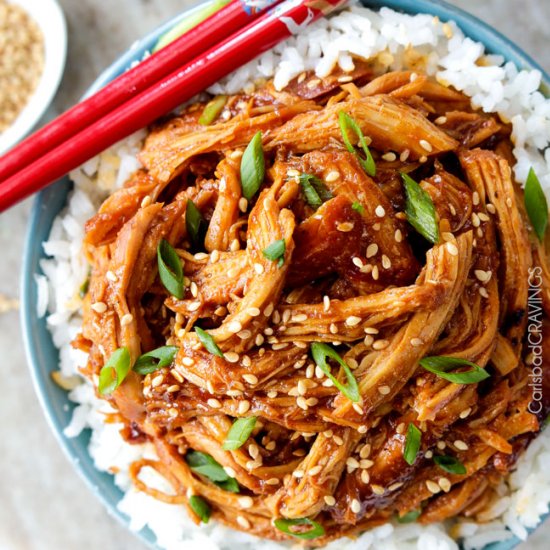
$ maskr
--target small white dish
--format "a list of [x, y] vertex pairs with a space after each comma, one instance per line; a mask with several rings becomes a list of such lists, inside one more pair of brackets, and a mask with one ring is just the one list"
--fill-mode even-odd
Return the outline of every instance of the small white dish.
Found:
[[0, 135], [0, 155], [9, 150], [29, 133], [40, 119], [52, 101], [60, 83], [65, 65], [67, 50], [67, 32], [65, 19], [62, 11], [56, 0], [7, 0], [13, 4], [17, 4], [27, 11], [40, 28], [44, 37], [45, 55], [43, 74], [35, 91], [28, 102], [12, 125]]

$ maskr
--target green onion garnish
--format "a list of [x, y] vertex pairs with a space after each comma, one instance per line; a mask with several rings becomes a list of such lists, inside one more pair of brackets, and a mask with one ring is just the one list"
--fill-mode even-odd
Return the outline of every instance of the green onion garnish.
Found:
[[333, 196], [322, 181], [314, 175], [305, 173], [302, 173], [299, 177], [300, 184], [305, 198], [310, 207], [316, 210], [322, 205], [322, 203], [332, 198]]
[[352, 205], [352, 209], [362, 215], [364, 214], [365, 210], [363, 206], [358, 202], [354, 202]]
[[[293, 519], [279, 518], [274, 521], [275, 527], [287, 535], [306, 540], [317, 538], [324, 535], [325, 531], [322, 525], [308, 518], [299, 518]], [[301, 526], [306, 525], [311, 527], [309, 531], [299, 532], [294, 531], [290, 528], [297, 526]]]
[[101, 370], [99, 376], [98, 390], [101, 395], [109, 395], [118, 388], [125, 378], [130, 370], [131, 366], [131, 359], [129, 351], [127, 347], [121, 347], [114, 352]]
[[433, 459], [434, 461], [440, 468], [449, 473], [463, 475], [467, 473], [467, 471], [465, 467], [459, 460], [454, 457], [446, 455], [440, 456], [434, 456]]
[[402, 524], [415, 522], [421, 514], [421, 510], [413, 510], [401, 516], [397, 516], [396, 519], [398, 523], [402, 523]]
[[285, 239], [280, 239], [272, 243], [262, 251], [262, 254], [268, 259], [272, 261], [278, 261], [278, 267], [282, 266], [284, 262], [284, 256], [286, 249]]
[[414, 425], [413, 423], [409, 423], [408, 429], [407, 431], [403, 456], [406, 462], [410, 465], [414, 464], [415, 461], [420, 448], [421, 442], [422, 433], [419, 428]]
[[225, 450], [235, 450], [239, 448], [247, 441], [253, 430], [256, 424], [257, 418], [255, 417], [248, 417], [246, 418], [240, 418], [235, 421], [228, 432], [222, 447]]
[[240, 172], [242, 192], [244, 197], [249, 200], [256, 194], [265, 177], [265, 163], [264, 154], [262, 146], [262, 134], [259, 130], [254, 136], [246, 148], [241, 160]]
[[143, 375], [149, 374], [161, 368], [169, 366], [173, 361], [178, 350], [178, 348], [174, 346], [164, 346], [155, 349], [140, 356], [134, 365], [133, 370], [137, 373]]
[[163, 239], [158, 246], [157, 251], [157, 255], [159, 274], [161, 281], [167, 290], [174, 296], [179, 299], [183, 299], [184, 294], [182, 262], [174, 248], [165, 240]]
[[[343, 111], [339, 111], [339, 124], [345, 146], [349, 152], [355, 154], [358, 158], [365, 172], [373, 178], [376, 174], [376, 166], [368, 145], [361, 129], [355, 120], [349, 115]], [[357, 153], [349, 138], [349, 132], [351, 129], [359, 139], [359, 143], [365, 154], [366, 158], [362, 159]]]
[[238, 493], [239, 487], [235, 479], [229, 476], [220, 464], [210, 455], [197, 451], [189, 451], [185, 456], [185, 460], [192, 471], [207, 478], [221, 488], [228, 491]]
[[206, 501], [202, 497], [194, 495], [189, 498], [189, 505], [195, 514], [199, 517], [202, 522], [206, 524], [210, 520], [211, 511], [210, 507]]
[[532, 167], [528, 175], [525, 185], [525, 189], [524, 200], [526, 209], [531, 223], [539, 241], [543, 241], [548, 223], [548, 206], [547, 201], [539, 180]]
[[406, 194], [406, 206], [405, 211], [408, 221], [415, 229], [419, 233], [429, 241], [434, 244], [439, 241], [439, 229], [436, 217], [436, 211], [432, 200], [428, 193], [422, 189], [418, 183], [405, 173], [400, 173], [404, 183]]
[[85, 299], [84, 298], [88, 292], [90, 283], [90, 276], [88, 275], [84, 282], [82, 284], [79, 289], [79, 295], [81, 299]]
[[[423, 368], [450, 382], [460, 384], [470, 384], [477, 383], [488, 378], [490, 376], [488, 372], [474, 363], [459, 358], [440, 356], [433, 356], [421, 359], [419, 363]], [[468, 366], [472, 368], [465, 372], [452, 373], [447, 371], [464, 366]]]
[[[311, 353], [316, 364], [326, 375], [333, 383], [336, 388], [350, 400], [353, 402], [359, 402], [361, 398], [357, 381], [351, 371], [349, 367], [335, 350], [328, 345], [323, 343], [315, 342], [311, 344]], [[347, 385], [342, 384], [332, 375], [330, 366], [327, 362], [327, 357], [337, 361], [342, 367], [346, 376], [347, 381]]]
[[197, 248], [202, 246], [206, 227], [206, 222], [201, 213], [193, 201], [189, 199], [186, 206], [186, 213], [185, 217], [187, 233], [193, 246]]
[[222, 111], [227, 101], [227, 95], [219, 95], [207, 103], [198, 121], [202, 125], [207, 126], [211, 124], [216, 120]]
[[224, 354], [223, 353], [218, 346], [212, 336], [202, 329], [198, 327], [195, 327], [195, 331], [199, 339], [206, 350], [210, 352], [210, 353], [219, 357], [224, 358]]

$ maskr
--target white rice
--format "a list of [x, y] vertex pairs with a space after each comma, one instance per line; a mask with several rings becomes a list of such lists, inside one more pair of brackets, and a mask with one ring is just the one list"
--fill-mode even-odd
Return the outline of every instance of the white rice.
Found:
[[[408, 16], [385, 8], [378, 12], [354, 6], [332, 17], [318, 22], [235, 72], [211, 89], [214, 93], [232, 93], [251, 87], [258, 78], [274, 78], [277, 87], [282, 88], [293, 78], [305, 70], [314, 70], [319, 77], [327, 76], [336, 64], [348, 71], [353, 69], [352, 54], [366, 58], [380, 54], [391, 70], [407, 68], [412, 58], [409, 46], [426, 57], [426, 71], [443, 83], [450, 84], [469, 95], [474, 105], [488, 112], [497, 112], [513, 125], [514, 154], [517, 160], [515, 176], [523, 184], [531, 166], [535, 169], [546, 193], [550, 198], [550, 102], [540, 93], [541, 75], [539, 71], [523, 71], [495, 56], [485, 56], [483, 46], [465, 37], [452, 21], [445, 25], [430, 15]], [[60, 354], [60, 370], [68, 377], [86, 363], [86, 355], [69, 346], [81, 326], [79, 288], [87, 277], [88, 268], [81, 252], [84, 224], [110, 192], [119, 187], [139, 165], [135, 157], [145, 134], [140, 132], [88, 162], [70, 175], [75, 184], [66, 209], [56, 219], [43, 251], [51, 258], [40, 261], [43, 275], [36, 275], [39, 316], [48, 311], [47, 323]], [[286, 549], [289, 545], [265, 541], [229, 529], [213, 521], [197, 528], [181, 507], [165, 504], [137, 491], [131, 485], [127, 474], [128, 464], [143, 456], [155, 457], [151, 445], [128, 445], [121, 438], [118, 425], [104, 424], [101, 412], [111, 407], [95, 397], [91, 384], [85, 382], [68, 395], [77, 404], [72, 421], [65, 431], [66, 437], [75, 437], [85, 428], [92, 428], [92, 437], [89, 450], [97, 468], [102, 471], [119, 470], [113, 480], [126, 493], [117, 507], [129, 517], [131, 529], [136, 531], [147, 526], [156, 534], [158, 547], [173, 550], [196, 550], [252, 549], [260, 546], [265, 550]], [[458, 550], [457, 538], [461, 538], [466, 549], [480, 548], [492, 542], [505, 540], [514, 534], [523, 541], [550, 507], [550, 435], [544, 433], [534, 441], [518, 462], [516, 469], [500, 487], [502, 498], [484, 514], [484, 525], [465, 521], [449, 530], [443, 525], [385, 525], [367, 532], [354, 541], [343, 539], [326, 546], [331, 550], [399, 549], [440, 550]], [[158, 474], [146, 469], [143, 473], [144, 481], [169, 491], [167, 484]]]

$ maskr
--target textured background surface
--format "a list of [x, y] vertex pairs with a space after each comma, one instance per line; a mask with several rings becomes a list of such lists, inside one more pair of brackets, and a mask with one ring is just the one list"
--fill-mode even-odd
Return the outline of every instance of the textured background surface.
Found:
[[[23, 351], [17, 310], [0, 313], [0, 356], [3, 360], [0, 401], [0, 462], [2, 469], [0, 480], [0, 550], [120, 550], [144, 548], [137, 540], [106, 513], [74, 471], [59, 449], [43, 417], [32, 388]], [[69, 29], [69, 56], [64, 79], [55, 103], [55, 109], [63, 110], [73, 104], [101, 71], [114, 60], [135, 40], [195, 1], [188, 0], [61, 0], [67, 18]], [[547, 46], [549, 38], [550, 2], [546, 0], [453, 0], [452, 3], [480, 17], [514, 40], [550, 71], [550, 51]], [[0, 248], [3, 257], [0, 273], [0, 294], [17, 300], [22, 246], [30, 205], [28, 201], [0, 216]], [[522, 550], [547, 550], [550, 536], [550, 525], [544, 525]]]

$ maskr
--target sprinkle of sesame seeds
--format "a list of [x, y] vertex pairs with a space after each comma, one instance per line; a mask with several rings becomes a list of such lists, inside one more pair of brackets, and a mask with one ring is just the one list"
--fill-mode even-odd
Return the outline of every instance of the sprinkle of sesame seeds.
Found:
[[474, 273], [476, 277], [479, 281], [483, 283], [487, 283], [491, 279], [492, 273], [491, 271], [487, 271], [481, 270], [477, 269], [479, 270], [474, 270]]
[[226, 395], [230, 397], [239, 397], [243, 395], [243, 392], [240, 390], [235, 389], [231, 389], [226, 391]]
[[456, 440], [455, 442], [454, 440], [454, 446], [458, 449], [464, 451], [465, 451], [469, 449], [469, 447], [464, 441], [460, 440]]
[[363, 341], [364, 345], [368, 347], [372, 346], [374, 340], [373, 336], [369, 334], [370, 335], [366, 335]]
[[187, 306], [188, 311], [193, 312], [198, 310], [201, 306], [201, 302], [200, 301], [196, 301], [191, 303]]
[[265, 308], [263, 313], [265, 317], [270, 317], [272, 314], [274, 310], [274, 306], [273, 303], [271, 303]]
[[252, 336], [252, 332], [249, 330], [243, 330], [237, 333], [237, 334], [240, 339], [244, 340], [248, 339]]
[[329, 327], [329, 330], [331, 334], [337, 334], [338, 332], [338, 328], [336, 324], [332, 323], [331, 323]]
[[384, 494], [385, 492], [384, 486], [383, 488], [382, 486], [375, 484], [374, 484], [370, 486], [373, 493], [379, 496]]
[[316, 465], [309, 470], [308, 473], [309, 476], [314, 476], [318, 474], [322, 471], [322, 466], [320, 465]]
[[425, 456], [426, 459], [431, 459], [433, 456], [433, 451], [429, 450], [427, 451], [426, 451], [424, 456]]
[[350, 507], [352, 512], [356, 514], [357, 514], [360, 512], [361, 508], [360, 502], [356, 499], [353, 499]]
[[479, 205], [480, 201], [479, 193], [476, 191], [474, 191], [472, 195], [472, 202], [475, 206]]
[[157, 387], [162, 383], [164, 379], [164, 375], [163, 374], [159, 374], [154, 378], [152, 379], [151, 384], [152, 387]]
[[245, 398], [244, 400], [239, 402], [239, 407], [238, 405], [237, 409], [239, 412], [239, 414], [243, 414], [247, 413], [250, 409], [250, 401], [247, 401]]
[[370, 258], [376, 255], [378, 251], [378, 245], [375, 243], [373, 243], [369, 245], [366, 250], [366, 257], [369, 258]]
[[206, 385], [208, 392], [212, 394], [215, 393], [214, 387], [212, 381], [210, 380], [209, 379], [206, 383]]
[[513, 204], [513, 202], [511, 198], [509, 196], [506, 200], [506, 203], [507, 207], [512, 208]]
[[331, 380], [327, 378], [327, 379], [323, 381], [322, 386], [325, 387], [333, 387], [334, 384], [333, 384], [332, 380]]
[[297, 323], [301, 323], [307, 320], [307, 318], [308, 318], [306, 314], [298, 314], [291, 317], [291, 322]]
[[384, 208], [382, 205], [378, 205], [375, 210], [375, 212], [376, 216], [380, 218], [384, 217], [386, 213]]
[[488, 215], [483, 212], [480, 212], [478, 215], [479, 219], [483, 222], [486, 222], [490, 219]]
[[376, 350], [380, 350], [384, 349], [389, 346], [389, 341], [384, 339], [382, 339], [375, 341], [372, 345], [373, 349]]
[[462, 420], [463, 419], [467, 418], [470, 414], [473, 408], [469, 407], [468, 408], [462, 411], [459, 416]]
[[293, 477], [300, 479], [304, 476], [304, 472], [301, 470], [294, 470], [293, 475], [292, 473]]
[[326, 496], [324, 496], [324, 501], [327, 506], [333, 506], [336, 504], [336, 500], [335, 497], [328, 495]]
[[352, 260], [352, 262], [356, 267], [361, 268], [362, 268], [364, 264], [360, 257], [353, 257]]
[[277, 398], [278, 392], [274, 390], [270, 390], [272, 391], [267, 392], [267, 397], [271, 399]]
[[422, 156], [419, 158], [419, 162], [422, 164], [426, 163], [428, 159], [428, 157], [426, 156]]
[[230, 363], [237, 363], [240, 359], [240, 357], [238, 353], [229, 351], [231, 352], [225, 352], [224, 355], [225, 360]]
[[356, 326], [361, 323], [362, 319], [360, 317], [354, 316], [353, 315], [346, 318], [345, 323], [347, 326], [352, 327]]
[[338, 171], [332, 170], [334, 171], [331, 171], [326, 175], [325, 180], [328, 184], [329, 183], [337, 181], [340, 177], [340, 173]]
[[248, 355], [244, 355], [242, 358], [242, 365], [246, 367], [250, 367], [251, 365], [251, 360], [249, 356]]
[[433, 494], [438, 494], [441, 490], [440, 485], [435, 482], [431, 480], [427, 480], [426, 482], [426, 486], [429, 491]]
[[370, 454], [371, 450], [371, 446], [369, 443], [365, 443], [361, 448], [359, 451], [359, 455], [361, 459], [366, 459]]
[[276, 446], [276, 442], [275, 441], [271, 441], [265, 445], [266, 450], [271, 451], [275, 450]]
[[239, 515], [240, 516], [237, 516], [236, 520], [240, 527], [241, 527], [248, 530], [251, 528], [250, 522], [244, 517]]
[[195, 259], [200, 261], [208, 259], [208, 254], [201, 252], [200, 253], [196, 253], [194, 256]]
[[433, 150], [433, 148], [431, 144], [427, 141], [422, 139], [422, 140], [419, 141], [419, 145], [425, 150], [428, 152], [432, 152]]
[[344, 442], [343, 443], [343, 439], [339, 436], [335, 435], [333, 436], [333, 440], [338, 446], [342, 446]]
[[238, 206], [240, 211], [244, 213], [246, 213], [246, 212], [248, 208], [248, 202], [246, 198], [245, 197], [241, 197], [238, 202]]
[[379, 270], [378, 266], [375, 265], [373, 268], [372, 272], [372, 276], [373, 280], [378, 280], [379, 278]]
[[341, 232], [350, 232], [354, 227], [354, 223], [352, 222], [337, 222], [336, 225], [336, 229]]
[[400, 155], [400, 161], [402, 162], [406, 162], [408, 159], [410, 155], [410, 151], [409, 149], [405, 149]]
[[107, 305], [103, 302], [97, 302], [93, 304], [92, 304], [91, 308], [96, 312], [101, 314], [105, 312], [107, 309]]
[[126, 314], [120, 319], [121, 326], [126, 326], [132, 323], [134, 319], [133, 315], [131, 314]]
[[170, 371], [172, 375], [179, 383], [183, 383], [184, 381], [184, 379], [178, 371], [174, 369], [170, 369], [172, 370]]
[[278, 485], [280, 482], [278, 478], [271, 478], [267, 480], [266, 480], [265, 484], [273, 486], [274, 485]]
[[496, 213], [496, 208], [492, 203], [488, 203], [487, 202], [486, 207], [489, 212], [489, 213], [494, 214]]
[[249, 496], [244, 496], [242, 497], [238, 497], [238, 502], [241, 508], [247, 509], [252, 507], [254, 502], [252, 498]]
[[391, 392], [391, 388], [390, 387], [386, 385], [383, 385], [378, 387], [378, 392], [382, 395], [387, 395]]
[[443, 441], [438, 441], [436, 445], [439, 450], [444, 450], [446, 446], [446, 443]]
[[445, 493], [449, 492], [452, 486], [450, 480], [444, 477], [443, 477], [438, 480], [438, 483], [441, 488]]
[[360, 476], [361, 480], [364, 484], [368, 484], [370, 481], [370, 476], [369, 472], [365, 469], [363, 469]]
[[388, 256], [384, 254], [383, 256], [382, 254], [382, 267], [385, 269], [389, 269], [391, 266], [392, 265], [391, 261]]
[[208, 406], [212, 408], [217, 409], [222, 407], [221, 403], [219, 400], [214, 398], [211, 398], [207, 400], [207, 402]]
[[358, 433], [365, 434], [368, 430], [367, 426], [362, 425], [357, 428]]
[[398, 482], [391, 484], [388, 488], [388, 490], [391, 492], [396, 490], [403, 486], [403, 483], [401, 482]]
[[144, 208], [150, 205], [153, 201], [151, 196], [148, 195], [144, 197], [141, 202], [141, 207]]
[[381, 158], [386, 161], [391, 162], [395, 161], [397, 158], [396, 154], [392, 152], [388, 152], [388, 153], [383, 154]]
[[184, 357], [181, 361], [181, 363], [185, 366], [191, 367], [192, 366], [196, 363], [195, 362], [191, 357]]
[[362, 415], [364, 412], [363, 408], [357, 403], [353, 403], [352, 406], [355, 411], [359, 414]]
[[242, 377], [245, 381], [251, 385], [255, 385], [258, 384], [258, 377], [252, 374], [244, 374]]
[[319, 84], [321, 83], [321, 80], [317, 78], [310, 80], [306, 85], [309, 89], [313, 89], [314, 88]]
[[472, 224], [475, 227], [479, 227], [480, 225], [480, 219], [478, 215], [474, 212], [471, 216]]
[[260, 275], [264, 273], [264, 267], [262, 264], [258, 263], [254, 263], [254, 269], [257, 274]]
[[418, 338], [412, 338], [410, 342], [413, 347], [418, 347], [423, 345], [424, 343], [424, 341], [422, 339]]
[[446, 124], [448, 119], [447, 118], [446, 116], [441, 116], [435, 119], [435, 123], [438, 125], [442, 125]]
[[236, 334], [242, 331], [242, 324], [237, 321], [233, 321], [228, 324], [227, 328], [231, 333]]

